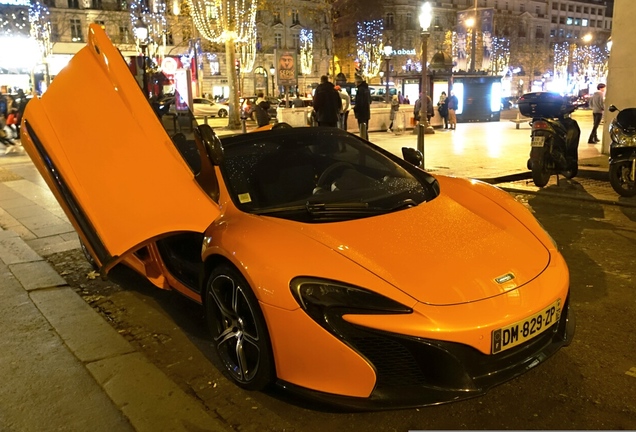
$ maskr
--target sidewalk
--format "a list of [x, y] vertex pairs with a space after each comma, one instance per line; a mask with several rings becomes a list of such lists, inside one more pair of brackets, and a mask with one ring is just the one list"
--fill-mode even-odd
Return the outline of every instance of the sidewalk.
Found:
[[[58, 430], [81, 431], [230, 431], [229, 426], [181, 389], [139, 353], [76, 294], [42, 257], [79, 247], [77, 236], [53, 196], [26, 154], [16, 152], [0, 157], [0, 324], [5, 330], [0, 337], [0, 366], [4, 380], [0, 393], [0, 429], [20, 431]], [[607, 156], [601, 154], [598, 145], [581, 144], [579, 150], [581, 165], [579, 176], [572, 180], [561, 180], [558, 186], [554, 177], [546, 188], [539, 190], [530, 182], [526, 162], [530, 147], [530, 127], [524, 124], [517, 130], [514, 123], [502, 119], [502, 122], [459, 124], [456, 131], [437, 130], [435, 134], [425, 136], [425, 168], [433, 173], [483, 179], [506, 189], [531, 193], [548, 193], [636, 206], [636, 200], [619, 200], [607, 182]], [[382, 132], [370, 132], [370, 141], [400, 156], [402, 147], [416, 147], [417, 137], [408, 130], [399, 135]], [[580, 118], [582, 136], [591, 124], [591, 119]]]

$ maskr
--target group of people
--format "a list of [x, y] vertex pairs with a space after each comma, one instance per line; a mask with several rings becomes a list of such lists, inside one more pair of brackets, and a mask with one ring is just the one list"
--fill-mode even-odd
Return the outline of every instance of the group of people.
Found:
[[27, 99], [23, 90], [18, 90], [16, 98], [9, 94], [4, 94], [0, 92], [0, 141], [5, 147], [5, 154], [17, 150], [15, 139], [20, 139], [20, 123], [27, 103]]
[[[315, 122], [316, 121], [319, 126], [336, 127], [347, 130], [348, 124], [348, 117], [351, 107], [351, 98], [347, 92], [339, 86], [335, 85], [328, 80], [328, 77], [323, 75], [320, 80], [320, 84], [316, 88], [312, 102]], [[370, 95], [368, 103], [370, 104]]]
[[[458, 100], [452, 91], [449, 97], [445, 91], [442, 91], [437, 105], [438, 111], [443, 120], [444, 128], [445, 129], [455, 130], [457, 122], [456, 111], [458, 107]], [[433, 113], [432, 105], [429, 112], [429, 123]], [[432, 104], [430, 97], [428, 97], [428, 101]]]

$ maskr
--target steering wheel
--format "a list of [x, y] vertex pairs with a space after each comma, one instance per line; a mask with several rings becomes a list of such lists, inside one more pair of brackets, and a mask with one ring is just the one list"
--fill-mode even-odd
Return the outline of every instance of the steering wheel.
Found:
[[332, 174], [338, 171], [342, 171], [346, 169], [355, 169], [351, 163], [345, 162], [337, 162], [324, 170], [320, 176], [317, 182], [317, 188], [323, 188], [328, 182]]

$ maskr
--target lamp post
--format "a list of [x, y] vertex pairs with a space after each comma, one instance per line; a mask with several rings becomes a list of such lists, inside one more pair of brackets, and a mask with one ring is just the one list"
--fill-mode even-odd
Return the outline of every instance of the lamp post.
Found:
[[433, 134], [434, 132], [433, 128], [428, 124], [427, 115], [427, 108], [428, 104], [427, 91], [428, 84], [427, 79], [427, 43], [429, 35], [429, 28], [432, 18], [432, 9], [429, 2], [425, 2], [422, 6], [419, 16], [420, 25], [422, 30], [421, 34], [422, 38], [422, 57], [421, 62], [422, 66], [422, 70], [420, 104], [420, 122], [418, 126], [418, 143], [417, 141], [418, 150], [424, 154], [424, 134]]
[[384, 47], [385, 60], [386, 66], [386, 87], [385, 100], [388, 104], [390, 101], [389, 89], [390, 73], [390, 64], [391, 56], [393, 49], [390, 40], [388, 40]]
[[476, 58], [476, 17], [472, 17], [466, 20], [466, 26], [471, 28], [471, 46], [470, 65], [469, 72], [475, 72], [476, 70], [475, 66]]
[[141, 48], [143, 73], [142, 74], [142, 81], [143, 91], [144, 97], [148, 98], [148, 86], [146, 68], [146, 52], [148, 33], [148, 28], [146, 24], [139, 18], [135, 24], [134, 31], [135, 37], [137, 38], [140, 49]]
[[383, 83], [384, 71], [379, 71], [380, 81], [381, 81], [380, 84], [383, 85]]
[[270, 73], [272, 89], [272, 97], [275, 97], [275, 84], [274, 79], [276, 71], [276, 70], [273, 64], [271, 64], [270, 69]]

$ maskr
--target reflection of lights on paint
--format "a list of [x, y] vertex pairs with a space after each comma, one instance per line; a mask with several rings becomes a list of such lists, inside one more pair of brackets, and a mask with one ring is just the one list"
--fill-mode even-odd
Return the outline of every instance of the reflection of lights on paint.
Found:
[[165, 57], [162, 62], [161, 68], [164, 73], [172, 75], [175, 73], [178, 67], [177, 61], [174, 58], [170, 57]]

